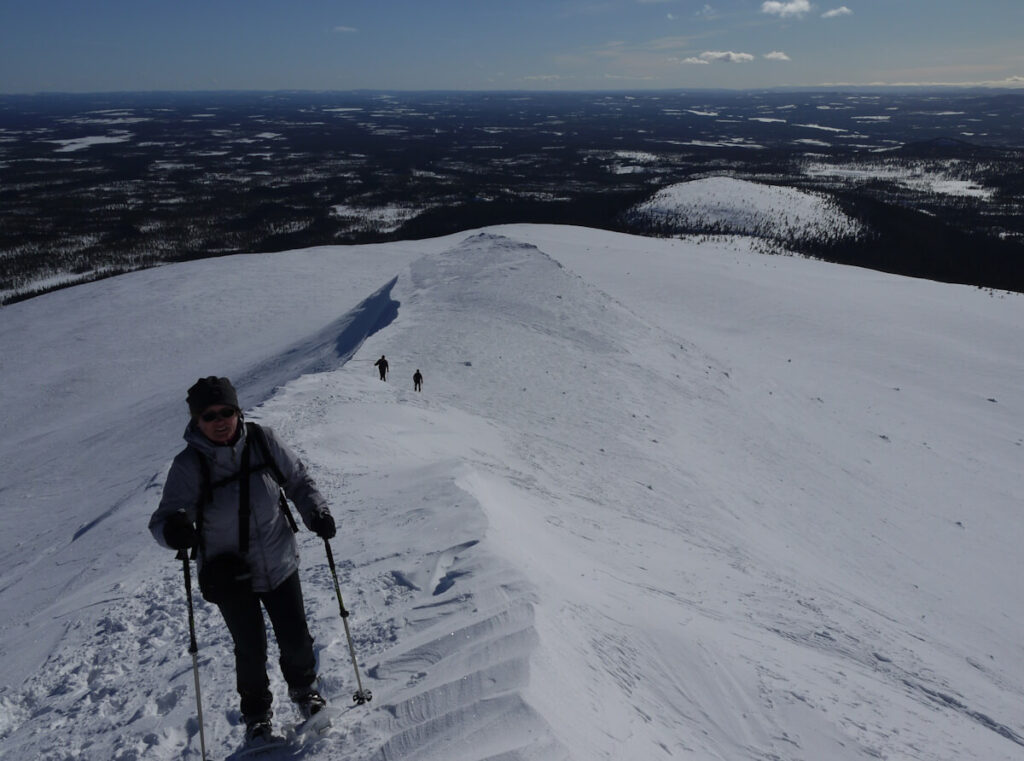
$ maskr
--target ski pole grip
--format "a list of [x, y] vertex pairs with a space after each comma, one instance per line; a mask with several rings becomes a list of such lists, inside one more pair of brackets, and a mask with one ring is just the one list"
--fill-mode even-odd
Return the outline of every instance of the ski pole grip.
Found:
[[343, 619], [347, 619], [349, 613], [345, 607], [343, 601], [338, 580], [336, 568], [332, 550], [328, 540], [324, 537], [324, 544], [329, 565], [337, 597], [339, 604], [340, 614]]
[[332, 550], [328, 540], [325, 537], [324, 543], [329, 565], [331, 571], [336, 573], [336, 567], [334, 559]]

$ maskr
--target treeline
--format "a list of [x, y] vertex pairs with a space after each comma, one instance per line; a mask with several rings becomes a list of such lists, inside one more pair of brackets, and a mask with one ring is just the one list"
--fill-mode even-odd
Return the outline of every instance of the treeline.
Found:
[[396, 229], [368, 218], [352, 230], [326, 208], [298, 203], [273, 203], [255, 199], [240, 204], [237, 196], [208, 199], [201, 207], [190, 201], [170, 211], [143, 205], [106, 215], [69, 214], [63, 227], [75, 230], [77, 234], [66, 234], [36, 217], [31, 235], [0, 223], [0, 233], [19, 241], [0, 258], [0, 286], [9, 292], [0, 304], [18, 302], [59, 288], [165, 263], [242, 253], [272, 252], [330, 244], [354, 244], [434, 237], [491, 225], [522, 222], [578, 225], [624, 231], [629, 227], [621, 218], [621, 211], [642, 200], [645, 191], [635, 190], [623, 193], [595, 194], [582, 193], [568, 201], [545, 201], [517, 198], [483, 199], [470, 197], [431, 208]]
[[[565, 169], [567, 178], [560, 187], [550, 176], [526, 178], [534, 195], [545, 189], [562, 197], [538, 199], [515, 187], [503, 186], [504, 175], [465, 173], [457, 186], [447, 185], [442, 192], [423, 179], [365, 194], [369, 218], [354, 228], [333, 214], [328, 198], [341, 196], [325, 192], [319, 183], [237, 189], [201, 184], [177, 203], [163, 203], [140, 192], [98, 194], [85, 184], [18, 207], [11, 198], [11, 213], [0, 216], [0, 238], [11, 244], [0, 258], [0, 291], [7, 290], [6, 304], [71, 284], [169, 262], [246, 252], [269, 252], [336, 243], [364, 243], [433, 237], [506, 222], [574, 225], [656, 236], [729, 232], [713, 224], [662, 219], [630, 212], [653, 193], [650, 184], [631, 177], [610, 176], [598, 165]], [[897, 193], [898, 189], [871, 186], [832, 194], [842, 211], [860, 223], [864, 232], [852, 238], [848, 226], [816, 231], [815, 237], [787, 219], [754, 231], [801, 255], [915, 277], [1024, 293], [1024, 238], [1011, 234], [1020, 228], [1011, 217], [1017, 207], [1011, 203], [988, 203], [983, 213], [972, 204], [931, 203], [919, 193]], [[399, 201], [434, 206], [396, 229], [372, 220], [372, 208]], [[908, 204], [931, 206], [941, 214], [917, 211]], [[994, 234], [1001, 228], [1012, 232], [1006, 239]]]
[[[857, 266], [907, 276], [1024, 293], [1024, 237], [1002, 238], [986, 230], [967, 230], [945, 221], [937, 215], [859, 195], [847, 193], [834, 196], [840, 209], [860, 224], [861, 230], [853, 236], [846, 225], [809, 236], [806, 229], [780, 223], [761, 224], [752, 233], [769, 244], [762, 247], [765, 252], [789, 252], [836, 263]], [[702, 222], [701, 218], [661, 217], [625, 211], [621, 218], [629, 232], [658, 237], [681, 235], [717, 236], [736, 232], [730, 224]]]
[[623, 232], [632, 231], [622, 212], [642, 200], [650, 193], [647, 189], [601, 194], [582, 194], [569, 200], [547, 201], [514, 198], [491, 201], [478, 201], [431, 209], [404, 224], [393, 236], [395, 239], [436, 237], [470, 229], [502, 224], [524, 223], [581, 226]]
[[801, 243], [793, 242], [790, 247], [798, 253], [828, 261], [914, 277], [1024, 293], [1024, 241], [1020, 238], [1000, 238], [984, 230], [970, 231], [949, 225], [937, 216], [916, 210], [861, 197], [838, 196], [838, 201], [846, 212], [863, 223], [868, 233], [856, 239]]

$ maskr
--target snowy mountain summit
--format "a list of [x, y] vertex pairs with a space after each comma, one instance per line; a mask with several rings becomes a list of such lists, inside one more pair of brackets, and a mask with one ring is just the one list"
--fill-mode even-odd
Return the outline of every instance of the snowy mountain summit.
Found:
[[857, 236], [861, 230], [860, 224], [840, 209], [835, 200], [825, 194], [719, 176], [671, 185], [658, 191], [653, 197], [630, 210], [632, 220], [660, 233], [691, 232], [752, 235], [782, 242], [841, 239]]
[[[1022, 542], [1024, 359], [1019, 352], [1023, 299], [797, 258], [759, 256], [751, 239], [658, 240], [571, 227], [510, 225], [436, 239], [208, 259], [143, 271], [38, 297], [1, 310], [0, 493], [7, 529], [0, 536], [0, 757], [13, 760], [162, 761], [200, 758], [181, 564], [145, 530], [186, 423], [185, 390], [197, 377], [219, 372], [234, 379], [248, 418], [269, 426], [302, 456], [338, 518], [333, 542], [360, 671], [374, 701], [353, 706], [354, 674], [322, 542], [306, 530], [299, 533], [303, 589], [325, 694], [340, 711], [334, 732], [305, 746], [299, 757], [329, 761], [624, 761], [671, 758], [738, 761], [1005, 760], [1024, 758]], [[242, 739], [230, 639], [216, 609], [197, 598], [196, 617], [206, 736], [211, 758], [227, 758]], [[273, 655], [270, 670], [277, 723], [295, 719]], [[372, 362], [384, 353], [392, 365], [389, 382], [380, 382]]]

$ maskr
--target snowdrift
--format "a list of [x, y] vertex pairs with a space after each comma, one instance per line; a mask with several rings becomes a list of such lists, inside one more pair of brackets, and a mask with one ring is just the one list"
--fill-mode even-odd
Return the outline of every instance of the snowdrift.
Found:
[[[306, 749], [308, 758], [452, 760], [701, 758], [718, 759], [1017, 759], [1024, 753], [1021, 561], [1022, 423], [1021, 299], [795, 258], [759, 256], [745, 238], [698, 244], [563, 227], [507, 226], [435, 240], [206, 260], [141, 272], [40, 297], [0, 311], [1, 392], [0, 494], [7, 523], [0, 552], [0, 756], [21, 759], [172, 759], [200, 757], [180, 566], [145, 531], [184, 424], [184, 388], [211, 371], [237, 377], [248, 417], [275, 428], [306, 460], [339, 519], [334, 547], [363, 678], [376, 697], [367, 707], [350, 705], [355, 681], [321, 542], [301, 532], [302, 580], [326, 694], [343, 709], [337, 732]], [[241, 737], [229, 638], [215, 609], [197, 603], [207, 739], [215, 759], [229, 754]], [[283, 682], [270, 656], [278, 720], [291, 716]], [[391, 381], [379, 382], [371, 361], [385, 353], [392, 364]], [[411, 389], [416, 368], [425, 375], [423, 394]]]

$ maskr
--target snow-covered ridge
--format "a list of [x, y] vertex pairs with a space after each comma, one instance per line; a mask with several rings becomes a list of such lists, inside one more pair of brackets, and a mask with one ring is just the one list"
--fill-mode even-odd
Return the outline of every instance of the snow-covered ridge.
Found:
[[[1012, 761], [1022, 755], [1024, 678], [1021, 525], [1024, 360], [1018, 350], [1024, 300], [793, 257], [761, 257], [748, 237], [694, 241], [645, 238], [570, 227], [513, 225], [430, 240], [202, 260], [133, 273], [5, 307], [0, 327], [5, 382], [0, 389], [0, 497], [8, 530], [0, 534], [0, 755], [21, 761], [194, 761], [200, 754], [180, 565], [144, 529], [184, 426], [184, 390], [197, 375], [223, 371], [238, 381], [247, 417], [271, 426], [303, 456], [339, 519], [333, 547], [370, 705], [351, 706], [354, 676], [321, 541], [301, 531], [301, 575], [325, 691], [343, 709], [337, 733], [316, 742], [303, 757], [325, 761], [627, 761], [635, 759]], [[226, 758], [241, 737], [229, 638], [215, 608], [196, 601], [201, 677], [210, 757]], [[271, 655], [277, 721], [294, 715]], [[389, 383], [378, 381], [371, 362], [384, 353], [392, 363]], [[416, 367], [426, 376], [422, 394], [411, 388]]]
[[782, 242], [802, 242], [810, 240], [831, 240], [858, 236], [861, 231], [860, 224], [840, 209], [835, 200], [824, 194], [719, 176], [675, 184], [660, 190], [651, 198], [629, 211], [633, 220], [658, 232], [702, 232], [751, 235]]

